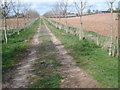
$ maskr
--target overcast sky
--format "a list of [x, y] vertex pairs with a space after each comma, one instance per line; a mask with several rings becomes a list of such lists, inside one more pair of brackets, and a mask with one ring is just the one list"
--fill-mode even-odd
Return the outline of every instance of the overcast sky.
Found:
[[[62, 0], [19, 0], [19, 1], [27, 3], [30, 3], [31, 4], [31, 8], [35, 9], [42, 15], [48, 11], [51, 10], [51, 9], [53, 6], [55, 2], [64, 1]], [[106, 0], [88, 0], [89, 5], [92, 5], [91, 9], [93, 10], [94, 9], [103, 10], [107, 10], [108, 8], [107, 3], [106, 5]], [[69, 12], [75, 12], [75, 8], [73, 2], [76, 0], [66, 0], [68, 1], [70, 5], [72, 5], [70, 9], [69, 7]], [[118, 5], [118, 3], [120, 0], [116, 0], [116, 4], [115, 2], [114, 6], [116, 9]], [[14, 1], [18, 1], [16, 0], [11, 0]]]

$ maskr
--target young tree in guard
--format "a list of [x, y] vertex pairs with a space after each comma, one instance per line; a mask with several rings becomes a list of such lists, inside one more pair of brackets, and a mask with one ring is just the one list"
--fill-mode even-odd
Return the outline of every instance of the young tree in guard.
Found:
[[108, 0], [106, 1], [110, 9], [111, 16], [110, 17], [111, 22], [110, 25], [110, 40], [109, 53], [110, 56], [114, 56], [114, 50], [115, 52], [114, 48], [115, 46], [113, 40], [113, 5], [115, 1], [116, 0]]
[[79, 39], [82, 40], [85, 38], [83, 31], [83, 22], [82, 18], [83, 12], [87, 5], [87, 0], [80, 0], [80, 2], [74, 2], [75, 6], [80, 18], [80, 26], [79, 35]]
[[21, 6], [21, 2], [20, 4], [19, 0], [16, 1], [18, 2], [14, 3], [14, 5], [13, 9], [16, 16], [17, 24], [17, 33], [19, 36], [19, 19], [18, 21], [19, 18]]

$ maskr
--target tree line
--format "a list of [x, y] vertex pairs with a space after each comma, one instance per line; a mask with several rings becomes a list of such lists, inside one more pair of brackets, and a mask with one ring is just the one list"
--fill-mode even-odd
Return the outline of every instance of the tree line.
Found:
[[[51, 10], [44, 14], [44, 16], [48, 18], [49, 19], [53, 17], [57, 19], [58, 19], [59, 23], [61, 20], [61, 18], [65, 18], [65, 24], [64, 31], [65, 29], [67, 34], [68, 32], [68, 15], [69, 7], [71, 7], [71, 4], [70, 6], [67, 0], [66, 1], [56, 2]], [[116, 0], [106, 0], [106, 5], [108, 6], [109, 10], [110, 11], [106, 11], [110, 13], [110, 21], [109, 26], [110, 26], [109, 30], [110, 36], [109, 34], [110, 40], [110, 45], [108, 46], [109, 50], [109, 55], [112, 56], [116, 56], [116, 53], [115, 53], [117, 49], [117, 57], [119, 53], [118, 48], [118, 36], [116, 37], [116, 41], [114, 44], [113, 37], [114, 39], [113, 33], [114, 29], [113, 31], [113, 14], [115, 11], [113, 10], [114, 4]], [[91, 12], [90, 8], [94, 6], [95, 5], [89, 5], [88, 1], [86, 0], [78, 0], [80, 1], [75, 1], [73, 2], [73, 6], [74, 6], [77, 12], [79, 17], [80, 25], [78, 33], [79, 37], [80, 40], [84, 40], [86, 37], [84, 33], [83, 24], [84, 24], [83, 22], [83, 18], [85, 9], [88, 9], [87, 12]], [[97, 45], [99, 45], [98, 34], [97, 36]], [[58, 26], [56, 21], [56, 27], [61, 28], [59, 25]], [[115, 12], [119, 12], [119, 10], [117, 9], [118, 11]], [[98, 10], [97, 11], [98, 13]]]
[[[11, 22], [10, 19], [15, 19], [16, 23], [17, 23], [15, 27], [13, 28], [12, 29], [16, 30], [18, 35], [20, 34], [21, 27], [21, 23], [19, 19], [22, 18], [24, 22], [25, 23], [21, 22], [25, 25], [21, 28], [24, 28], [24, 30], [26, 26], [27, 28], [27, 23], [31, 23], [32, 22], [38, 18], [39, 18], [39, 13], [36, 11], [32, 9], [31, 10], [31, 5], [29, 4], [23, 3], [18, 0], [17, 0], [14, 2], [11, 0], [12, 1], [8, 0], [3, 0], [5, 1], [0, 1], [0, 15], [2, 19], [3, 23], [2, 24], [3, 28], [2, 28], [4, 32], [3, 31], [4, 41], [7, 45], [8, 39], [8, 33], [7, 33], [10, 28], [11, 30], [11, 28], [8, 27], [11, 25], [12, 25], [12, 24], [14, 21]], [[8, 20], [10, 24], [8, 25]]]

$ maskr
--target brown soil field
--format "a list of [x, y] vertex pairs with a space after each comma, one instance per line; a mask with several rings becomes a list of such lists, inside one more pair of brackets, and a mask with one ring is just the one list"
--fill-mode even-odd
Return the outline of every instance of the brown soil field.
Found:
[[[11, 29], [16, 29], [17, 27], [17, 19], [15, 18], [10, 18], [12, 19], [7, 19], [7, 26], [8, 30]], [[31, 22], [33, 20], [31, 19], [28, 21], [26, 18], [24, 21], [24, 18], [20, 18], [18, 19], [19, 23], [19, 27], [20, 29], [24, 27], [25, 23]], [[0, 29], [3, 29], [3, 21], [4, 20], [0, 19]]]
[[[110, 15], [109, 13], [100, 13], [102, 14], [97, 14], [85, 16], [83, 16], [83, 24], [84, 30], [86, 30], [96, 32], [103, 35], [107, 36], [111, 35], [110, 32], [110, 25], [111, 21], [109, 20], [111, 20]], [[71, 18], [66, 19], [69, 21], [68, 22], [68, 26], [79, 28], [80, 26], [80, 21], [79, 17], [73, 17]], [[115, 13], [113, 15], [113, 34], [114, 36], [118, 36], [118, 20], [116, 20], [118, 15], [119, 14]], [[61, 18], [60, 22], [59, 19], [53, 18], [51, 19], [54, 20], [63, 24], [65, 24], [65, 20], [66, 20], [65, 18]]]

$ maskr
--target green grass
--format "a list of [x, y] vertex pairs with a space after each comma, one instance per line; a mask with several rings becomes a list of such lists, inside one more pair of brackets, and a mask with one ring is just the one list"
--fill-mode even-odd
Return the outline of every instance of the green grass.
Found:
[[[99, 45], [104, 48], [108, 49], [108, 48], [110, 44], [110, 40], [111, 40], [109, 36], [102, 35], [98, 33], [94, 32], [90, 30], [84, 30], [84, 34], [88, 40], [93, 41], [91, 42], [97, 43], [97, 39], [96, 39], [98, 36]], [[68, 28], [69, 30], [74, 32], [74, 33], [80, 30], [79, 29], [79, 28], [68, 26]], [[115, 37], [113, 37], [113, 43], [117, 46], [116, 40], [117, 41]], [[65, 25], [58, 23], [58, 24], [62, 26], [63, 29]], [[55, 21], [51, 21], [54, 22], [55, 25]]]
[[61, 40], [61, 41], [64, 45], [66, 49], [70, 50], [69, 54], [74, 57], [74, 59], [79, 67], [83, 69], [84, 70], [95, 79], [99, 83], [100, 87], [107, 88], [117, 88], [118, 86], [118, 61], [116, 57], [112, 57], [108, 56], [108, 54], [107, 50], [100, 49], [102, 48], [100, 47], [88, 40], [83, 40], [85, 41], [79, 40], [79, 38], [78, 37], [70, 34], [66, 34], [64, 30], [60, 30], [56, 28], [51, 25], [46, 20], [46, 22], [50, 29], [56, 36], [57, 38]]
[[16, 35], [9, 36], [8, 40], [8, 44], [4, 44], [3, 42], [2, 47], [2, 65], [3, 71], [7, 69], [11, 68], [17, 64], [15, 63], [18, 63], [19, 62], [20, 54], [24, 53], [26, 50], [27, 49], [29, 48], [30, 42], [28, 41], [29, 42], [25, 42], [25, 40], [30, 40], [33, 36], [39, 25], [40, 20], [37, 20], [34, 24], [27, 28], [26, 28], [25, 32], [24, 30], [21, 30], [20, 35], [14, 34]]
[[39, 80], [35, 83], [34, 82], [34, 86], [33, 84], [30, 88], [58, 88], [60, 83], [61, 76], [59, 75], [52, 75], [54, 76], [46, 77], [45, 77]]

